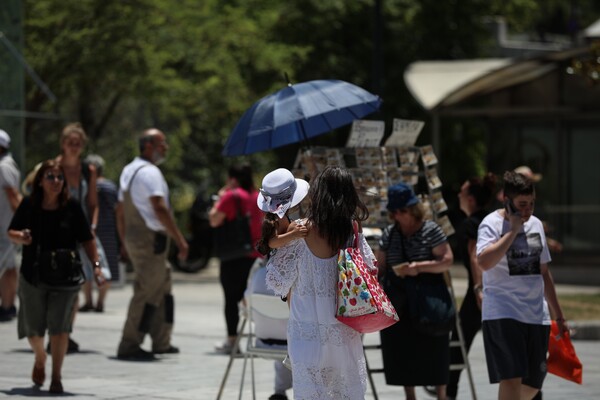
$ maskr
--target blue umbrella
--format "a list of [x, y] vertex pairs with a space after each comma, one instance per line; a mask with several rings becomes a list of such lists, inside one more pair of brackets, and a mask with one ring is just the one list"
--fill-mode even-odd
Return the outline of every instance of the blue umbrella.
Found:
[[357, 86], [340, 80], [314, 80], [285, 87], [277, 92], [261, 99], [245, 112], [231, 133], [224, 147], [223, 155], [232, 156], [255, 153], [302, 141], [330, 131], [378, 110], [381, 103], [380, 98]]

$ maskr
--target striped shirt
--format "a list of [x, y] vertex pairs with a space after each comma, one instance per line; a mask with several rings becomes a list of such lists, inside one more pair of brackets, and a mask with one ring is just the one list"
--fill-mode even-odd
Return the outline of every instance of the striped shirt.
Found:
[[433, 221], [427, 220], [418, 231], [408, 238], [404, 237], [394, 223], [385, 228], [379, 243], [380, 249], [386, 253], [386, 265], [390, 266], [405, 262], [430, 260], [434, 259], [432, 249], [448, 241], [447, 237], [439, 226]]

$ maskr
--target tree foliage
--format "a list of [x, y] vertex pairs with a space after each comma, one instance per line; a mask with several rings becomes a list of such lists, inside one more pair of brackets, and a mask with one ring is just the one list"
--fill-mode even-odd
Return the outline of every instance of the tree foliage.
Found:
[[[342, 79], [377, 92], [385, 100], [381, 112], [373, 117], [389, 122], [395, 117], [421, 119], [427, 118], [407, 90], [403, 78], [404, 69], [415, 60], [473, 58], [489, 55], [490, 36], [485, 23], [485, 16], [503, 15], [516, 32], [533, 32], [540, 41], [548, 34], [563, 33], [589, 25], [600, 9], [592, 0], [571, 1], [563, 0], [352, 0], [203, 0], [127, 0], [123, 1], [83, 0], [74, 2], [58, 0], [25, 0], [25, 54], [28, 61], [59, 99], [54, 104], [30, 81], [27, 90], [27, 110], [55, 113], [57, 120], [27, 120], [27, 157], [29, 166], [58, 153], [58, 135], [65, 122], [76, 120], [82, 122], [91, 138], [89, 151], [99, 153], [107, 159], [107, 175], [115, 180], [123, 166], [136, 154], [135, 136], [143, 129], [155, 125], [168, 134], [170, 153], [166, 167], [167, 177], [182, 199], [181, 207], [186, 208], [195, 190], [214, 191], [221, 183], [228, 164], [242, 160], [221, 157], [221, 151], [228, 134], [244, 111], [259, 98], [284, 86], [284, 72], [295, 82], [317, 79]], [[449, 127], [443, 143], [459, 161], [457, 176], [480, 172], [483, 157], [482, 134], [477, 126], [460, 125]], [[258, 172], [257, 176], [278, 165], [290, 167], [297, 147], [289, 147], [244, 158], [252, 162]], [[348, 129], [342, 129], [334, 134], [321, 136], [315, 143], [342, 145]], [[422, 140], [430, 140], [426, 131]]]

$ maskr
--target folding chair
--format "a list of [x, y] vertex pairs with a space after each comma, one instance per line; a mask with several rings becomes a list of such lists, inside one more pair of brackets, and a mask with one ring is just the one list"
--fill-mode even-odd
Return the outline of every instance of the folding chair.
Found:
[[[288, 305], [276, 296], [261, 294], [251, 294], [245, 298], [247, 303], [246, 308], [247, 315], [241, 323], [238, 337], [234, 346], [217, 398], [219, 400], [221, 396], [234, 359], [243, 357], [244, 361], [242, 369], [242, 374], [239, 393], [239, 399], [241, 399], [243, 390], [248, 359], [250, 359], [250, 366], [252, 381], [252, 387], [253, 399], [256, 399], [255, 377], [254, 366], [254, 358], [259, 358], [279, 361], [283, 361], [287, 354], [287, 349], [275, 348], [267, 346], [261, 346], [257, 339], [262, 338], [270, 338], [272, 334], [265, 329], [273, 320], [286, 321], [289, 317], [289, 312]], [[246, 337], [246, 346], [243, 355], [236, 354], [242, 337]]]

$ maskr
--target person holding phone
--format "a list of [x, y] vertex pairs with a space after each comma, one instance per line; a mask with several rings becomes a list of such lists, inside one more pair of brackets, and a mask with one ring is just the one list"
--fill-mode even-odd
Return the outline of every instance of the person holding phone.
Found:
[[548, 265], [551, 260], [542, 222], [533, 215], [536, 196], [533, 181], [524, 175], [513, 171], [507, 171], [504, 175], [504, 208], [497, 210], [486, 216], [479, 226], [476, 250], [478, 263], [483, 272], [482, 330], [490, 383], [499, 383], [498, 399], [532, 399], [541, 388], [546, 374], [546, 356], [551, 321], [550, 314], [555, 319], [561, 333], [568, 330], [556, 293], [554, 283]]

